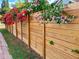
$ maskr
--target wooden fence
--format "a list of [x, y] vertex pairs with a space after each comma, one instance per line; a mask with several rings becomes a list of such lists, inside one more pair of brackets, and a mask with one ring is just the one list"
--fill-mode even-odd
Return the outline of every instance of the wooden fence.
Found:
[[[19, 38], [29, 46], [29, 48], [32, 48], [33, 49], [43, 57], [43, 59], [79, 59], [79, 54], [75, 52], [72, 52], [72, 49], [78, 49], [79, 51], [79, 26], [78, 22], [79, 24], [78, 20], [77, 23], [75, 20], [75, 24], [73, 21], [71, 24], [56, 24], [50, 23], [46, 24], [42, 24], [38, 22], [31, 17], [29, 21], [26, 21], [22, 23], [20, 22], [14, 24], [13, 26], [13, 30], [12, 31], [12, 26], [9, 26], [9, 29], [7, 29], [17, 37]], [[48, 42], [52, 41], [55, 43], [52, 45]], [[79, 19], [78, 17], [77, 19]]]

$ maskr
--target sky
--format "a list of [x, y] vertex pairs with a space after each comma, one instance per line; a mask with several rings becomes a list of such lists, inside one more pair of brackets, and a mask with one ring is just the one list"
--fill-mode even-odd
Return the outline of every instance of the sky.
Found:
[[[15, 4], [16, 1], [19, 1], [17, 0], [9, 0], [10, 8], [11, 6], [11, 4]], [[69, 0], [63, 0], [63, 1], [65, 4], [69, 2]], [[56, 0], [49, 0], [49, 3], [51, 3], [55, 1]], [[0, 0], [0, 8], [1, 6], [2, 0]]]
[[[15, 4], [15, 2], [19, 1], [17, 0], [8, 0], [9, 2], [10, 8], [11, 6], [11, 4]], [[1, 6], [2, 0], [0, 0], [0, 8]], [[22, 1], [24, 0], [20, 0]]]
[[[51, 3], [55, 1], [56, 0], [49, 0], [49, 3]], [[68, 3], [68, 0], [62, 0], [65, 2], [63, 3]]]

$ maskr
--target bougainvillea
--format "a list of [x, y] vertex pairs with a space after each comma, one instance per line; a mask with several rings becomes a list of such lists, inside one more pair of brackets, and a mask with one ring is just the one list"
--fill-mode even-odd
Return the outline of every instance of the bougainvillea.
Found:
[[12, 8], [11, 11], [12, 12], [17, 14], [19, 12], [18, 9], [19, 8]]
[[21, 12], [24, 16], [25, 14], [26, 16], [27, 12], [26, 10], [22, 10]]
[[10, 13], [6, 13], [3, 18], [3, 19], [5, 23], [5, 24], [10, 25], [14, 24], [13, 17], [14, 16]]
[[21, 12], [17, 14], [17, 19], [22, 22], [26, 20], [27, 18], [27, 13], [28, 13], [26, 10], [22, 10]]
[[18, 8], [13, 8], [9, 11], [12, 13], [14, 21], [15, 20], [16, 20], [17, 13], [19, 12]]

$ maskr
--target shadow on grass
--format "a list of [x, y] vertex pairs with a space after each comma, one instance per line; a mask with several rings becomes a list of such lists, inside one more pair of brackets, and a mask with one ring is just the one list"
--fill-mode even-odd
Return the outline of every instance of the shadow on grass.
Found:
[[[7, 42], [9, 49], [9, 51], [13, 58], [14, 59], [42, 59], [42, 56], [41, 58], [39, 54], [38, 54], [33, 50], [32, 49], [30, 50], [26, 44], [20, 40], [19, 39], [15, 39], [17, 38], [5, 29], [0, 29], [0, 31], [3, 35], [5, 39], [6, 43]], [[29, 57], [30, 57], [31, 58], [29, 58]]]

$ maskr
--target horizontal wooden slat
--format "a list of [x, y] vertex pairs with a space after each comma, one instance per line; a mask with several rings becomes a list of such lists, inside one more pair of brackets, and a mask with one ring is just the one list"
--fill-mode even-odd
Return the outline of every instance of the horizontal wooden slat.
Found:
[[[75, 49], [79, 49], [79, 31], [78, 33], [79, 29], [79, 24], [76, 22], [79, 20], [77, 19], [76, 18], [77, 21], [75, 21], [70, 24], [54, 24], [50, 23], [46, 24], [46, 58], [49, 59], [79, 59], [79, 54], [75, 53], [70, 50]], [[43, 46], [44, 40], [43, 42], [44, 36], [44, 24], [42, 24], [35, 20], [31, 20], [30, 27], [30, 32], [31, 44], [31, 48], [35, 50], [37, 52], [38, 52], [42, 57], [44, 52], [43, 51]], [[26, 20], [25, 23], [24, 21], [22, 26], [23, 30], [23, 38], [24, 44], [25, 42], [28, 46], [28, 24]], [[21, 38], [21, 24], [19, 21], [18, 26], [17, 30], [18, 29], [19, 38]], [[52, 41], [50, 40], [54, 41], [54, 45], [50, 45], [49, 42], [50, 41]], [[15, 25], [14, 24], [13, 32], [16, 33], [15, 29]]]

